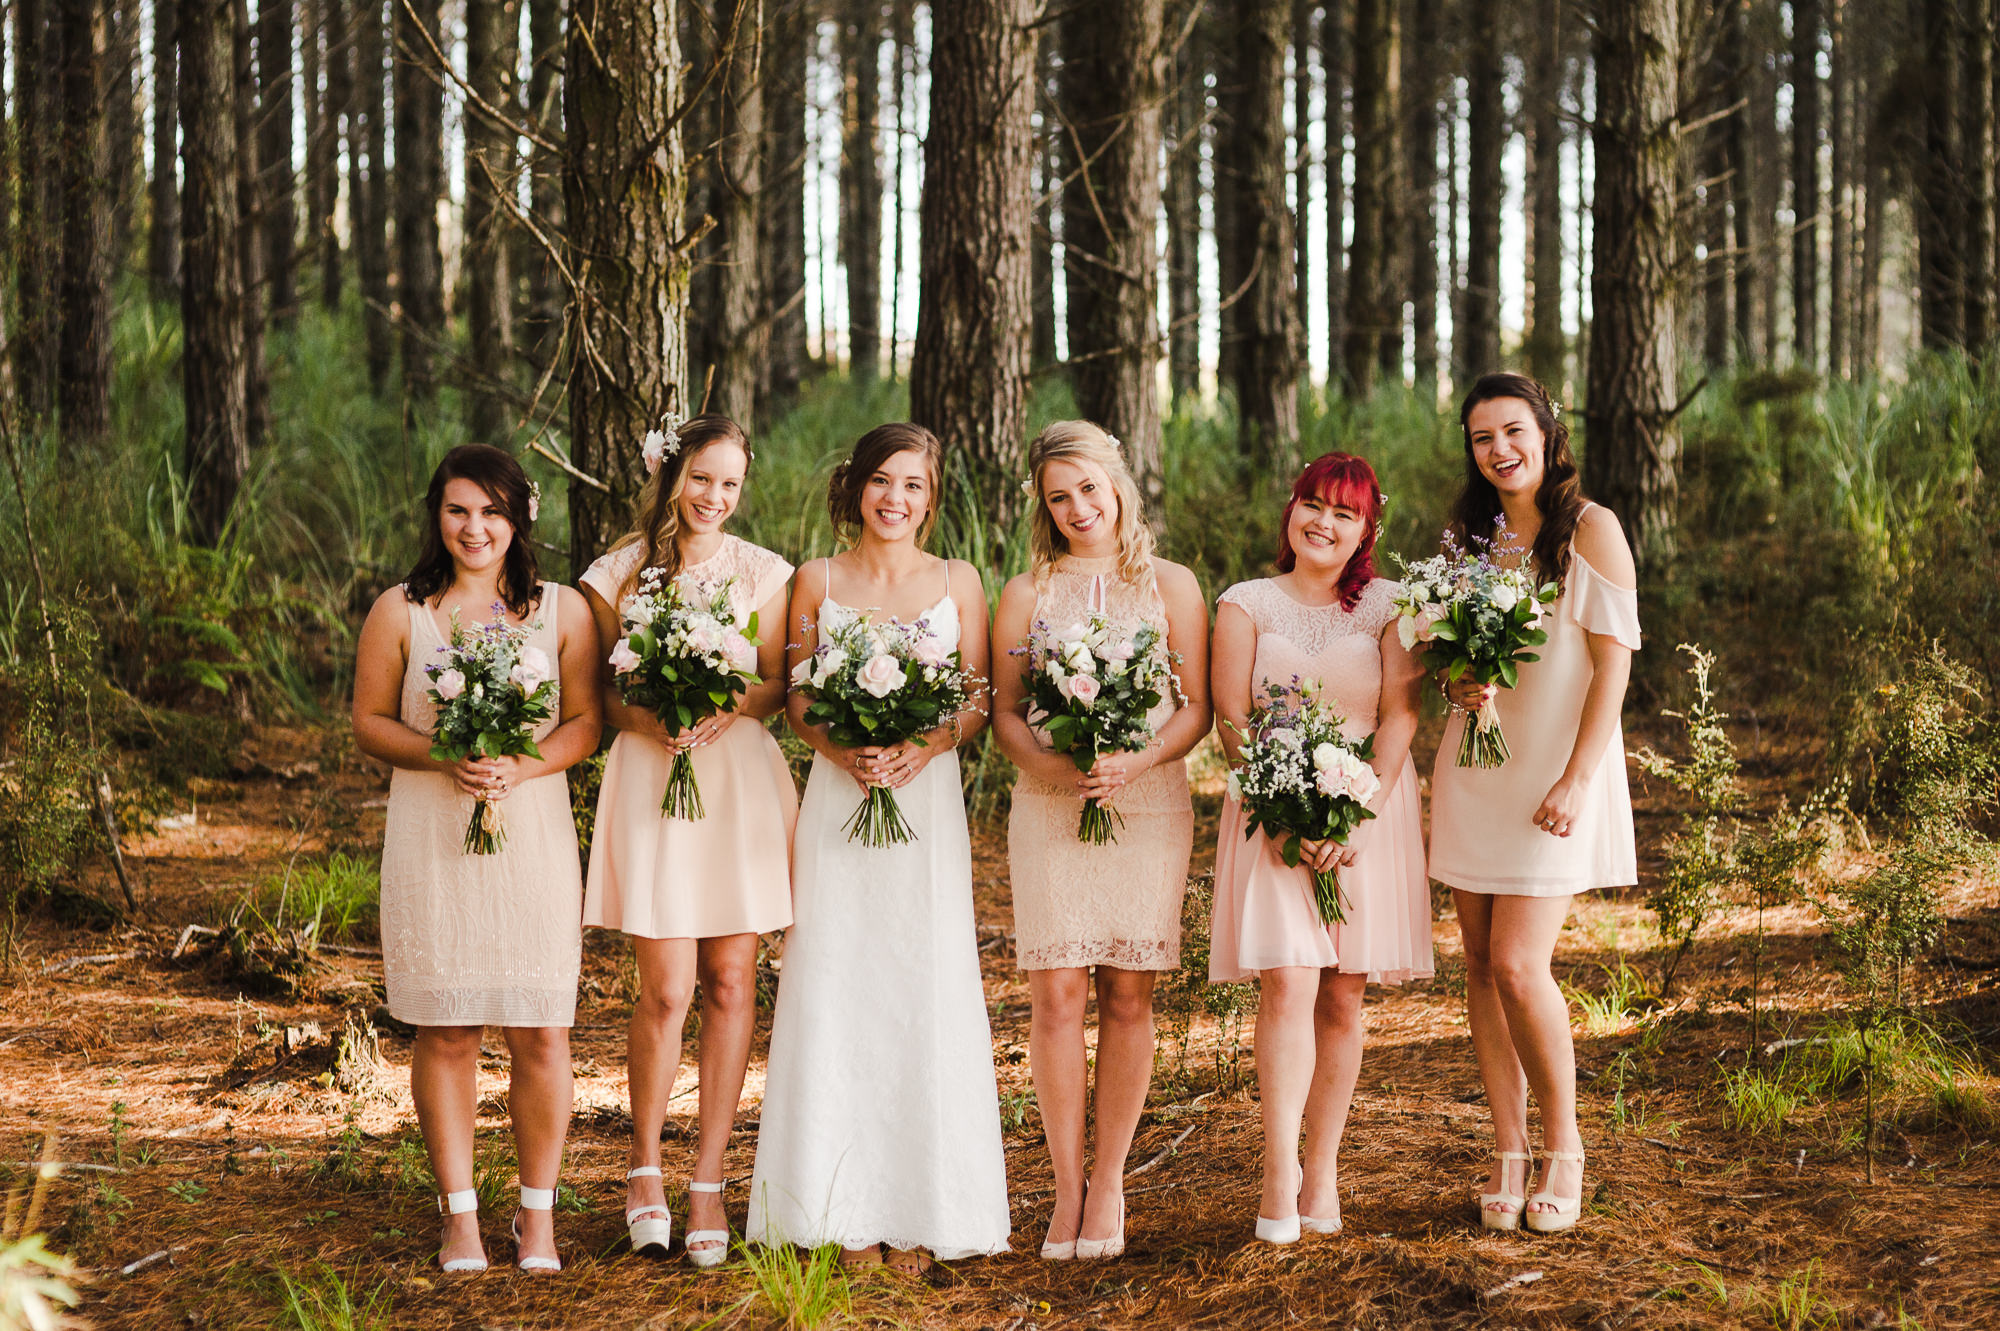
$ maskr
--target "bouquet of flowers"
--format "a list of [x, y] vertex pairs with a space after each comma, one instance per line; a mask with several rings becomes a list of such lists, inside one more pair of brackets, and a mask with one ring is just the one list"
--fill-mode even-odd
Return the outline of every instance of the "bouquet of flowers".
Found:
[[[1406, 650], [1425, 642], [1421, 663], [1455, 681], [1469, 672], [1481, 684], [1496, 683], [1512, 689], [1517, 681], [1519, 663], [1540, 659], [1528, 649], [1548, 640], [1540, 623], [1559, 593], [1554, 582], [1537, 587], [1529, 567], [1503, 568], [1493, 558], [1493, 542], [1484, 542], [1478, 552], [1463, 550], [1447, 537], [1447, 552], [1404, 567], [1403, 588], [1394, 604], [1400, 615], [1398, 633]], [[1510, 755], [1494, 703], [1490, 699], [1464, 728], [1455, 764], [1490, 769], [1504, 764]]]
[[[492, 621], [468, 631], [453, 612], [448, 646], [437, 648], [441, 658], [424, 669], [434, 684], [428, 693], [438, 710], [430, 758], [455, 764], [469, 757], [541, 756], [533, 735], [534, 728], [548, 719], [558, 688], [547, 653], [525, 644], [532, 629], [507, 623], [504, 604], [494, 603]], [[505, 837], [499, 805], [479, 797], [463, 841], [465, 854], [497, 853]]]
[[[813, 654], [794, 666], [791, 684], [810, 701], [804, 716], [806, 723], [826, 726], [831, 740], [844, 747], [890, 746], [908, 739], [923, 745], [923, 734], [951, 719], [967, 705], [976, 680], [964, 671], [961, 658], [922, 621], [909, 624], [896, 620], [874, 625], [857, 617], [837, 625], [820, 624], [820, 641]], [[914, 840], [914, 833], [902, 815], [892, 789], [870, 785], [860, 809], [843, 825], [849, 838], [874, 848]]]
[[[1093, 613], [1088, 620], [1055, 632], [1038, 620], [1019, 653], [1026, 657], [1025, 686], [1030, 705], [1028, 721], [1045, 733], [1054, 752], [1068, 754], [1080, 772], [1088, 772], [1102, 752], [1140, 752], [1152, 741], [1154, 731], [1146, 716], [1175, 685], [1173, 659], [1158, 628], [1145, 624], [1124, 637], [1114, 633], [1103, 613]], [[1081, 811], [1076, 837], [1085, 844], [1102, 845], [1116, 840], [1114, 824], [1122, 824], [1122, 816], [1090, 797]]]
[[[1229, 793], [1241, 803], [1247, 818], [1245, 838], [1262, 829], [1273, 842], [1285, 835], [1280, 856], [1289, 867], [1298, 867], [1301, 857], [1300, 838], [1345, 844], [1356, 825], [1377, 815], [1366, 806], [1379, 790], [1380, 781], [1368, 761], [1374, 752], [1372, 735], [1356, 743], [1342, 737], [1340, 713], [1321, 699], [1318, 683], [1271, 686], [1266, 700], [1252, 711], [1238, 766], [1228, 776]], [[1335, 871], [1314, 872], [1314, 902], [1326, 924], [1345, 922]]]
[[[621, 605], [621, 638], [608, 657], [625, 703], [649, 709], [674, 736], [732, 706], [742, 692], [757, 682], [757, 617], [753, 612], [744, 631], [736, 628], [730, 578], [713, 585], [685, 585], [656, 567], [642, 571], [637, 590]], [[692, 821], [706, 816], [688, 749], [675, 752], [661, 806], [663, 816]]]

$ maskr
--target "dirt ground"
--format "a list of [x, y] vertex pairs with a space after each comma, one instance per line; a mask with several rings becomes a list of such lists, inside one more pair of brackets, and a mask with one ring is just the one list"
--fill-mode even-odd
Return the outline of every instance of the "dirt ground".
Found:
[[[1491, 1142], [1465, 1025], [1458, 931], [1444, 899], [1435, 913], [1436, 979], [1369, 995], [1369, 1047], [1341, 1165], [1346, 1232], [1279, 1249], [1253, 1242], [1260, 1142], [1249, 1025], [1235, 1038], [1204, 1014], [1183, 1059], [1163, 1033], [1159, 1076], [1131, 1159], [1129, 1251], [1119, 1262], [1044, 1264], [1037, 1256], [1052, 1182], [1029, 1093], [1027, 988], [1011, 957], [1003, 828], [976, 834], [978, 913], [1004, 1117], [1016, 1252], [958, 1264], [946, 1289], [880, 1275], [848, 1287], [851, 1320], [928, 1327], [1681, 1327], [2000, 1327], [2000, 1153], [1977, 1132], [1896, 1121], [1881, 1136], [1872, 1186], [1858, 1144], [1859, 1093], [1804, 1111], [1774, 1136], [1731, 1129], [1720, 1084], [1747, 1046], [1747, 919], [1710, 926], [1664, 1010], [1576, 1030], [1590, 1201], [1577, 1231], [1553, 1238], [1482, 1234], [1470, 1198]], [[338, 736], [269, 729], [250, 741], [231, 780], [197, 784], [192, 818], [127, 842], [141, 900], [136, 922], [92, 929], [43, 910], [25, 920], [20, 961], [0, 985], [0, 1167], [18, 1217], [35, 1158], [60, 1161], [38, 1221], [85, 1270], [80, 1316], [96, 1327], [286, 1326], [284, 1277], [324, 1291], [330, 1270], [383, 1327], [756, 1327], [785, 1323], [785, 1303], [739, 1259], [712, 1273], [632, 1256], [623, 1240], [624, 1028], [632, 979], [618, 938], [589, 934], [575, 1037], [576, 1109], [557, 1224], [568, 1269], [555, 1278], [513, 1272], [503, 1207], [482, 1212], [492, 1272], [446, 1278], [434, 1265], [435, 1216], [408, 1092], [408, 1037], [383, 1029], [378, 1058], [335, 1059], [344, 1028], [361, 1029], [379, 1000], [379, 952], [366, 937], [322, 954], [299, 997], [246, 994], [216, 940], [186, 926], [213, 926], [295, 857], [378, 846], [386, 775], [347, 753]], [[1916, 979], [1920, 1001], [1971, 1029], [1990, 1053], [2000, 1022], [2000, 909], [1988, 882], [1959, 890], [1948, 957]], [[1657, 980], [1662, 953], [1638, 894], [1581, 901], [1557, 953], [1558, 977], [1595, 993], [1622, 959]], [[1767, 1032], [1804, 1034], [1844, 998], [1810, 917], [1781, 911], [1766, 965]], [[512, 1187], [498, 1032], [482, 1065], [481, 1173]], [[728, 1162], [730, 1216], [739, 1225], [756, 1139], [767, 1010]], [[684, 1178], [692, 1155], [694, 1065], [690, 1056], [668, 1131], [667, 1176]], [[1640, 782], [1642, 856], [1653, 852], [1673, 820]], [[1197, 867], [1212, 859], [1214, 798]]]

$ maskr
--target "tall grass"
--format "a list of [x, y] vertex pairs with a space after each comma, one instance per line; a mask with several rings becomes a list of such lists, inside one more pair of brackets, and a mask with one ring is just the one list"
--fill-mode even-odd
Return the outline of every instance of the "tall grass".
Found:
[[392, 1325], [387, 1281], [381, 1282], [358, 1294], [334, 1268], [323, 1262], [297, 1273], [281, 1267], [278, 1273], [284, 1324], [299, 1331], [375, 1331]]

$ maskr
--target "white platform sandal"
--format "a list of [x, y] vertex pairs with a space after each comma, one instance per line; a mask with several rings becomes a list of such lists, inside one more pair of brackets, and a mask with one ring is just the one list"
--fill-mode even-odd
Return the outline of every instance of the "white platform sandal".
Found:
[[[517, 1212], [510, 1226], [518, 1250], [520, 1244], [519, 1211], [551, 1211], [556, 1198], [556, 1189], [533, 1188], [522, 1184], [519, 1189], [519, 1200]], [[517, 1255], [517, 1269], [528, 1272], [556, 1272], [562, 1269], [562, 1262], [556, 1257]]]
[[[437, 1206], [440, 1215], [457, 1215], [476, 1212], [478, 1208], [477, 1193], [475, 1189], [466, 1189], [437, 1197]], [[444, 1261], [440, 1252], [440, 1265], [442, 1270], [449, 1273], [482, 1271], [488, 1269], [489, 1263], [484, 1256], [456, 1258]]]
[[[706, 1269], [721, 1265], [728, 1257], [730, 1232], [725, 1229], [688, 1230], [685, 1237], [687, 1259], [696, 1267]], [[687, 1186], [690, 1193], [721, 1194], [725, 1184], [720, 1181], [709, 1183], [690, 1181]]]
[[[1555, 1207], [1552, 1211], [1539, 1212], [1531, 1210], [1525, 1211], [1524, 1222], [1531, 1231], [1543, 1234], [1557, 1233], [1572, 1228], [1578, 1222], [1582, 1201], [1582, 1184], [1579, 1178], [1579, 1194], [1573, 1198], [1562, 1197], [1548, 1187], [1528, 1198], [1528, 1206], [1541, 1204]], [[1553, 1165], [1560, 1162], [1574, 1162], [1581, 1165], [1585, 1158], [1583, 1152], [1545, 1150], [1540, 1155], [1552, 1167], [1546, 1172], [1551, 1175]]]
[[[1502, 1171], [1503, 1188], [1500, 1192], [1478, 1194], [1481, 1227], [1487, 1230], [1507, 1232], [1516, 1230], [1520, 1225], [1526, 1198], [1523, 1194], [1508, 1192], [1504, 1186], [1506, 1163], [1519, 1161], [1530, 1167], [1534, 1157], [1528, 1152], [1499, 1151], [1494, 1157], [1503, 1162]], [[1510, 1206], [1511, 1210], [1495, 1209], [1503, 1205]], [[1528, 1184], [1524, 1171], [1523, 1189]]]
[[[650, 1256], [665, 1257], [670, 1247], [672, 1235], [672, 1216], [666, 1205], [662, 1204], [627, 1209], [625, 1215], [631, 1249], [635, 1253]], [[662, 1177], [659, 1166], [638, 1166], [627, 1171], [626, 1180], [645, 1177]]]

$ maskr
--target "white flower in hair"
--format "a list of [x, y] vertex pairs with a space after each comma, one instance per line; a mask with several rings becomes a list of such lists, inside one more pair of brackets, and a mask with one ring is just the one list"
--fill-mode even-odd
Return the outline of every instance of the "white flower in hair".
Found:
[[680, 439], [676, 429], [681, 420], [670, 413], [663, 418], [662, 428], [651, 430], [645, 435], [642, 446], [642, 456], [648, 476], [655, 474], [666, 458], [677, 454], [680, 448]]
[[538, 519], [540, 506], [541, 490], [538, 482], [531, 480], [529, 484], [529, 496], [527, 508], [528, 518], [531, 523]]
[[1031, 476], [1021, 482], [1021, 487], [1022, 493], [1031, 497], [1035, 495], [1037, 488], [1035, 479]]
[[1114, 450], [1122, 451], [1123, 446], [1120, 440], [1109, 432], [1105, 430], [1104, 434], [1107, 441]]

